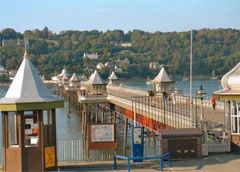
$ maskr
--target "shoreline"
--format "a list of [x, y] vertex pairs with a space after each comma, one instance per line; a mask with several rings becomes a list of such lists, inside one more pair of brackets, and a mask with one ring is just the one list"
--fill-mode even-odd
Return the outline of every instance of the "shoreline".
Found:
[[0, 86], [10, 86], [11, 83], [0, 83]]

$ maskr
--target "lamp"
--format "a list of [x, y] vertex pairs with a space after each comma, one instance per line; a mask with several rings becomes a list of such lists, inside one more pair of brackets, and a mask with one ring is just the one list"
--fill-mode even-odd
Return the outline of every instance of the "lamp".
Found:
[[206, 95], [206, 92], [203, 88], [201, 83], [200, 88], [197, 92], [198, 97], [201, 99], [201, 114], [200, 119], [202, 120], [204, 118], [203, 113], [203, 99]]

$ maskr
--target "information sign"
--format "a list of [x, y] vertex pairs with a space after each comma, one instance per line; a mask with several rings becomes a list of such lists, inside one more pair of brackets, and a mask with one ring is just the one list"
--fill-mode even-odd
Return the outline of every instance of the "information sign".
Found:
[[51, 147], [45, 147], [45, 168], [54, 167], [55, 167], [55, 147], [53, 146], [49, 146]]
[[102, 125], [91, 125], [91, 133], [92, 131], [91, 136], [92, 137], [91, 140], [93, 142], [114, 142], [114, 124], [106, 124]]

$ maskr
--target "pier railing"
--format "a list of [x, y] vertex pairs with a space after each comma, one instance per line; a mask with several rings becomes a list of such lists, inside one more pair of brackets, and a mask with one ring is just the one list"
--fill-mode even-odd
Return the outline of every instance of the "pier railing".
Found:
[[[87, 138], [85, 139], [58, 139], [57, 142], [57, 150], [58, 162], [72, 162], [83, 161], [87, 161], [87, 150], [88, 140]], [[159, 156], [161, 155], [160, 136], [154, 136], [154, 138], [150, 138], [145, 136], [144, 141], [144, 156]], [[90, 161], [112, 160], [114, 159], [114, 154], [115, 154], [114, 150], [91, 150], [90, 153]], [[117, 151], [119, 155], [124, 155], [124, 150], [123, 135], [122, 137], [118, 136], [118, 147]], [[127, 147], [126, 156], [131, 156], [131, 135], [129, 135], [127, 139]]]

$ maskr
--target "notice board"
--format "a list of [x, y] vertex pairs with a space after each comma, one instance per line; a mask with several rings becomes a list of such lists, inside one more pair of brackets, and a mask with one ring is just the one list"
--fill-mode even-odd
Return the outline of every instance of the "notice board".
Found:
[[54, 167], [55, 167], [56, 163], [55, 165], [55, 146], [51, 146], [49, 147], [45, 147], [45, 168]]
[[89, 124], [88, 127], [88, 146], [89, 150], [98, 150], [117, 149], [116, 130], [116, 124], [114, 123], [105, 123], [101, 124]]

